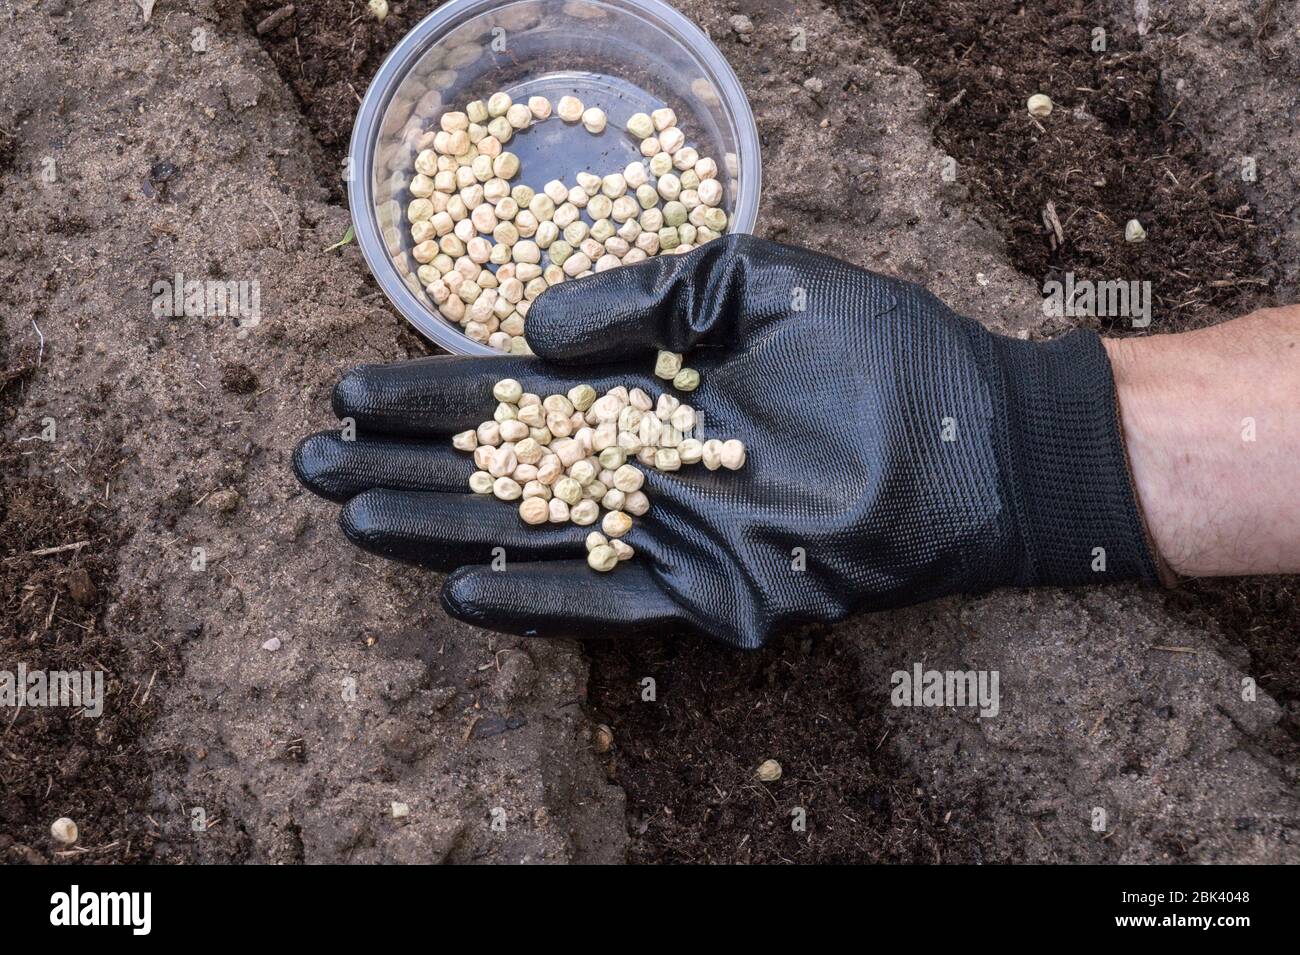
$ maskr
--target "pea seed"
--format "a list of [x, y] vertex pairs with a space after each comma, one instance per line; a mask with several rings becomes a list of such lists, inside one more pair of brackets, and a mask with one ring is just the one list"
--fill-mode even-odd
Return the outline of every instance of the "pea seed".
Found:
[[674, 388], [680, 391], [691, 392], [697, 389], [700, 383], [700, 377], [699, 372], [691, 368], [683, 368], [672, 378], [672, 383]]
[[548, 501], [539, 497], [525, 497], [519, 507], [519, 515], [524, 522], [531, 525], [539, 525], [547, 522], [549, 518], [549, 506]]
[[493, 171], [496, 176], [508, 180], [518, 174], [520, 164], [517, 155], [507, 151], [502, 153], [493, 160]]
[[665, 107], [652, 112], [651, 117], [654, 127], [658, 132], [677, 125], [677, 117], [674, 111], [670, 108]]
[[1041, 93], [1031, 95], [1027, 102], [1027, 108], [1030, 115], [1036, 118], [1045, 118], [1050, 115], [1053, 110], [1054, 105], [1049, 96]]
[[644, 139], [654, 135], [655, 129], [652, 118], [647, 113], [636, 113], [630, 117], [626, 125], [627, 131], [638, 139]]
[[580, 100], [572, 96], [565, 96], [560, 98], [556, 105], [556, 112], [562, 120], [568, 123], [578, 122], [582, 118], [585, 108]]
[[603, 177], [601, 189], [604, 195], [612, 200], [618, 198], [626, 193], [628, 186], [626, 179], [621, 173], [613, 173]]
[[512, 501], [520, 498], [522, 494], [522, 489], [520, 485], [511, 478], [503, 476], [496, 479], [493, 485], [493, 494], [499, 499], [506, 501]]
[[613, 484], [615, 488], [628, 494], [641, 490], [644, 483], [644, 473], [639, 469], [629, 464], [625, 464], [615, 469]]
[[566, 476], [559, 479], [553, 486], [553, 495], [569, 505], [577, 504], [582, 498], [582, 485], [571, 476]]
[[651, 174], [660, 178], [671, 174], [672, 164], [671, 156], [667, 153], [662, 151], [656, 153], [651, 157], [649, 168]]
[[568, 242], [561, 239], [556, 241], [551, 244], [548, 250], [548, 254], [552, 263], [558, 266], [563, 266], [565, 262], [573, 252], [572, 247]]
[[595, 523], [599, 516], [599, 505], [594, 500], [582, 500], [570, 509], [569, 519], [576, 525], [585, 526]]
[[618, 564], [618, 554], [612, 547], [606, 544], [597, 546], [589, 552], [587, 560], [589, 567], [599, 572], [609, 572]]
[[662, 150], [671, 155], [676, 153], [683, 148], [685, 141], [685, 136], [680, 129], [674, 127], [670, 127], [659, 131], [658, 136]]
[[746, 447], [740, 440], [732, 439], [722, 443], [720, 460], [723, 467], [732, 470], [737, 470], [744, 466], [746, 459]]
[[482, 143], [491, 138], [501, 145], [507, 144], [513, 137], [514, 129], [504, 116], [498, 116], [489, 121], [487, 128], [490, 135], [480, 142], [480, 150], [482, 151]]
[[581, 117], [584, 127], [589, 133], [596, 134], [603, 132], [606, 127], [607, 119], [605, 112], [597, 107], [591, 107], [582, 112]]
[[615, 538], [624, 536], [632, 527], [632, 521], [626, 513], [618, 510], [612, 510], [606, 513], [602, 521], [602, 530], [607, 537]]
[[702, 443], [696, 439], [689, 438], [682, 441], [677, 450], [682, 464], [692, 464], [699, 463], [702, 459], [703, 448]]
[[696, 190], [697, 195], [701, 203], [707, 206], [717, 206], [721, 202], [723, 194], [721, 183], [714, 179], [702, 179]]
[[591, 266], [591, 261], [589, 257], [582, 252], [578, 252], [566, 259], [562, 267], [566, 275], [570, 277], [575, 277], [588, 270]]
[[523, 393], [522, 385], [517, 380], [508, 378], [498, 381], [493, 388], [493, 395], [498, 401], [517, 404]]
[[530, 436], [518, 440], [515, 446], [515, 454], [517, 459], [521, 464], [536, 465], [541, 461], [545, 453], [542, 445]]
[[526, 128], [531, 124], [533, 118], [532, 113], [528, 106], [524, 104], [514, 104], [509, 107], [504, 115], [507, 120], [514, 129], [519, 130]]
[[678, 471], [682, 464], [679, 453], [675, 448], [660, 448], [655, 453], [655, 458], [654, 465], [657, 470], [664, 471]]
[[727, 225], [727, 214], [721, 208], [710, 208], [705, 214], [704, 218], [705, 222], [705, 226], [719, 233], [725, 232]]

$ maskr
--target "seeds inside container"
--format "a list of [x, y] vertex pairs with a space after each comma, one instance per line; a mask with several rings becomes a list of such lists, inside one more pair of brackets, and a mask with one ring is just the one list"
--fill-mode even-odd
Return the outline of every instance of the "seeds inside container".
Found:
[[[729, 226], [718, 162], [690, 144], [671, 106], [634, 114], [614, 124], [616, 132], [640, 143], [645, 158], [611, 170], [576, 169], [537, 188], [515, 180], [528, 173], [516, 152], [502, 147], [548, 121], [583, 127], [567, 135], [604, 135], [610, 120], [603, 106], [567, 94], [554, 102], [536, 94], [519, 103], [503, 90], [457, 108], [450, 103], [416, 156], [405, 217], [415, 245], [411, 254], [420, 266], [417, 276], [434, 308], [470, 338], [511, 354], [532, 354], [524, 334], [529, 304], [551, 285], [666, 254], [681, 254], [724, 233]], [[693, 372], [687, 368], [678, 389], [690, 391]], [[692, 222], [691, 212], [704, 209]]]

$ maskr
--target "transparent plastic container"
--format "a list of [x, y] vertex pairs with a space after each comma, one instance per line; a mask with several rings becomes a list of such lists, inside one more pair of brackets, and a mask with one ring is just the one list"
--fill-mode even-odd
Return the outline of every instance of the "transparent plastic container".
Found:
[[506, 148], [520, 157], [521, 171], [511, 184], [524, 183], [537, 190], [556, 177], [573, 186], [576, 172], [611, 173], [642, 157], [637, 140], [624, 129], [630, 115], [667, 106], [675, 110], [688, 144], [717, 161], [731, 233], [753, 230], [760, 196], [760, 147], [752, 113], [740, 83], [720, 52], [692, 22], [659, 0], [452, 0], [419, 23], [396, 47], [378, 71], [360, 107], [350, 146], [349, 201], [357, 243], [384, 292], [409, 322], [434, 343], [455, 354], [501, 355], [499, 351], [466, 337], [458, 327], [439, 314], [418, 280], [409, 226], [405, 219], [417, 142], [445, 113], [502, 90], [519, 103], [540, 94], [554, 103], [570, 94], [608, 113], [608, 129], [596, 136], [555, 116], [516, 133]]

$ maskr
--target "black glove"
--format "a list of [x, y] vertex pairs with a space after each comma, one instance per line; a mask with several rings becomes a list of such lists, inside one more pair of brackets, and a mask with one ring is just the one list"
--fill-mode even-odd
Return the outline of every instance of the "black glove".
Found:
[[[336, 386], [333, 410], [358, 425], [355, 442], [326, 432], [306, 439], [294, 453], [295, 473], [313, 492], [344, 504], [340, 522], [350, 540], [374, 553], [448, 571], [442, 602], [451, 615], [487, 628], [531, 635], [616, 635], [681, 622], [735, 646], [758, 647], [784, 626], [1011, 585], [1091, 583], [1157, 574], [1125, 461], [1109, 361], [1097, 335], [1079, 330], [1044, 344], [994, 336], [914, 284], [878, 276], [831, 258], [741, 235], [553, 287], [536, 299], [527, 318], [527, 338], [540, 359], [447, 356], [355, 369]], [[626, 536], [637, 556], [602, 575], [586, 567], [584, 540], [590, 527], [523, 524], [513, 505], [469, 492], [472, 456], [452, 449], [449, 436], [492, 417], [494, 382], [511, 376], [542, 397], [587, 381], [600, 393], [616, 385], [639, 386], [655, 397], [668, 386], [651, 375], [657, 349], [681, 352], [703, 378], [697, 392], [681, 396], [700, 411], [699, 437], [741, 438], [749, 449], [746, 466], [736, 472], [692, 466], [667, 474], [648, 469], [644, 487], [652, 506]], [[505, 569], [489, 566], [497, 547], [505, 548]]]

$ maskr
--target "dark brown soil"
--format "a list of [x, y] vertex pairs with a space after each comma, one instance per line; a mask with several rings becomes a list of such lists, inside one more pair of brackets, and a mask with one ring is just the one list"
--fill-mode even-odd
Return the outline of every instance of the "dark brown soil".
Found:
[[[947, 824], [935, 813], [918, 781], [892, 758], [877, 704], [866, 701], [853, 659], [835, 640], [807, 637], [758, 653], [741, 653], [694, 639], [587, 644], [592, 663], [590, 700], [593, 716], [614, 728], [615, 742], [608, 758], [608, 773], [627, 793], [630, 810], [631, 861], [691, 863], [896, 862], [977, 861], [978, 841], [964, 824]], [[754, 772], [766, 759], [776, 759], [784, 770], [778, 782], [760, 783]], [[654, 679], [655, 700], [642, 700], [646, 678]], [[792, 828], [799, 807], [806, 814], [806, 831]]]
[[[1154, 300], [1151, 331], [1177, 330], [1251, 310], [1268, 284], [1270, 268], [1254, 254], [1257, 239], [1252, 211], [1239, 190], [1216, 186], [1213, 166], [1179, 120], [1180, 94], [1162, 86], [1159, 65], [1141, 50], [1130, 26], [1112, 23], [1097, 3], [1059, 0], [1025, 5], [968, 0], [849, 0], [844, 6], [881, 34], [901, 63], [917, 68], [933, 95], [935, 139], [958, 163], [958, 182], [969, 186], [971, 199], [1003, 230], [1011, 259], [1024, 273], [1043, 283], [1072, 271], [1078, 279], [1151, 281]], [[1040, 123], [1028, 114], [1025, 101], [1035, 93], [1049, 94], [1055, 106], [1051, 123]], [[1145, 242], [1124, 242], [1125, 222], [1137, 218], [1149, 235]], [[1093, 29], [1105, 28], [1105, 52], [1093, 52]], [[1127, 322], [1102, 320], [1107, 332], [1129, 331]]]
[[[115, 554], [125, 538], [100, 501], [73, 501], [44, 481], [27, 473], [25, 453], [9, 450], [0, 459], [0, 659], [11, 674], [22, 664], [28, 671], [103, 671], [103, 715], [90, 719], [67, 707], [0, 707], [0, 862], [40, 864], [61, 861], [100, 863], [149, 861], [157, 834], [146, 815], [153, 796], [150, 779], [163, 757], [143, 749], [174, 659], [168, 649], [145, 639], [133, 650], [108, 633], [105, 620], [115, 568]], [[0, 376], [0, 405], [38, 372], [35, 353], [23, 353], [6, 364]], [[70, 850], [53, 844], [48, 826], [62, 815], [78, 824], [80, 839]], [[111, 471], [113, 452], [102, 447], [77, 462], [77, 467], [105, 475]], [[115, 633], [139, 632], [131, 607], [116, 612]], [[51, 554], [38, 552], [70, 544], [81, 546]], [[19, 449], [42, 446], [38, 440], [10, 445]], [[11, 411], [2, 410], [6, 430], [12, 429]]]
[[[388, 18], [381, 24], [369, 13], [364, 0], [310, 0], [288, 4], [275, 0], [229, 0], [222, 14], [241, 18], [255, 32], [274, 61], [279, 72], [299, 98], [306, 120], [322, 145], [340, 159], [347, 148], [357, 108], [371, 78], [393, 45], [427, 14], [440, 5], [439, 0], [390, 1]], [[294, 11], [268, 30], [261, 24], [288, 5]]]
[[1168, 595], [1168, 607], [1193, 623], [1212, 621], [1220, 627], [1228, 641], [1247, 649], [1251, 660], [1250, 675], [1283, 706], [1285, 715], [1281, 726], [1300, 744], [1300, 579], [1291, 576], [1189, 581]]

